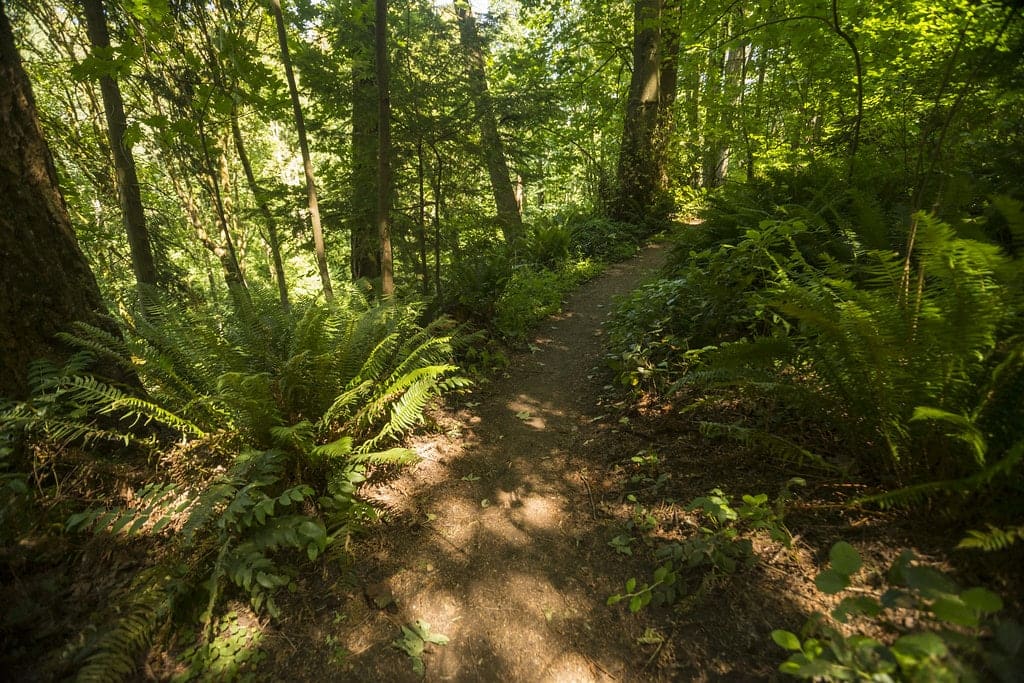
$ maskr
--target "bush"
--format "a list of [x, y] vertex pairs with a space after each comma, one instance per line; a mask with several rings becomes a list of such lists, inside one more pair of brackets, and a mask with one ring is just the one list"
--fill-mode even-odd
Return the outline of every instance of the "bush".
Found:
[[524, 340], [530, 329], [545, 318], [560, 311], [564, 296], [582, 282], [596, 275], [600, 270], [600, 265], [589, 261], [565, 264], [557, 270], [539, 270], [526, 266], [516, 268], [505, 289], [496, 303], [493, 327], [507, 339], [518, 342]]
[[[333, 305], [298, 300], [289, 315], [269, 295], [236, 293], [230, 311], [152, 304], [126, 322], [125, 342], [100, 329], [82, 325], [62, 341], [81, 350], [62, 368], [40, 362], [31, 370], [33, 395], [25, 401], [0, 407], [0, 444], [18, 438], [61, 444], [107, 440], [130, 444], [164, 462], [160, 478], [139, 489], [127, 508], [85, 510], [70, 517], [66, 528], [111, 537], [145, 537], [156, 544], [159, 563], [147, 568], [118, 605], [116, 623], [83, 650], [84, 674], [101, 679], [133, 672], [138, 656], [172, 615], [183, 615], [210, 624], [229, 587], [247, 595], [254, 609], [278, 614], [273, 594], [291, 582], [297, 562], [316, 559], [335, 537], [343, 539], [374, 511], [355, 492], [368, 466], [405, 464], [416, 458], [412, 450], [387, 447], [419, 422], [430, 399], [464, 384], [451, 364], [450, 321], [442, 320], [421, 328], [416, 307], [370, 302], [354, 291], [340, 291]], [[148, 394], [142, 395], [87, 373], [89, 357], [103, 357], [137, 374]], [[10, 487], [14, 481], [5, 474], [0, 484]]]
[[[984, 679], [1017, 680], [1024, 655], [1024, 630], [1015, 622], [994, 618], [1004, 605], [998, 596], [982, 587], [963, 589], [938, 570], [915, 562], [912, 552], [904, 551], [885, 575], [890, 586], [878, 599], [860, 592], [843, 598], [827, 617], [816, 613], [806, 624], [800, 637], [786, 630], [772, 631], [772, 639], [781, 647], [793, 653], [779, 670], [797, 678], [830, 681], [865, 680], [909, 681], [967, 681]], [[863, 564], [859, 555], [848, 543], [836, 543], [830, 551], [830, 567], [818, 575], [814, 582], [823, 593], [834, 595], [846, 591]], [[848, 635], [834, 624], [849, 624], [851, 617], [864, 620], [896, 636], [889, 645], [859, 633]]]
[[619, 261], [633, 256], [642, 242], [649, 234], [644, 226], [616, 221], [600, 216], [580, 217], [570, 224], [571, 239], [570, 246], [572, 253], [580, 257], [613, 261]]

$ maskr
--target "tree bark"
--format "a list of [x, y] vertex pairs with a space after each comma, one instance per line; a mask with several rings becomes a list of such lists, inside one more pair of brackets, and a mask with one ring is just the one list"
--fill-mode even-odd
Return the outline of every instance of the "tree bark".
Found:
[[392, 219], [391, 214], [392, 185], [393, 183], [391, 161], [392, 152], [391, 137], [391, 118], [389, 64], [387, 44], [387, 20], [388, 4], [387, 0], [376, 0], [375, 41], [375, 64], [378, 99], [377, 210], [377, 222], [380, 251], [381, 279], [381, 295], [386, 298], [394, 295], [393, 260], [391, 238]]
[[285, 312], [290, 312], [290, 306], [287, 283], [282, 260], [279, 236], [276, 221], [267, 203], [263, 190], [258, 183], [253, 172], [236, 115], [232, 115], [232, 133], [236, 150], [246, 178], [247, 183], [267, 226], [269, 247], [271, 254], [274, 275], [277, 283], [280, 301]]
[[417, 184], [418, 196], [417, 219], [417, 240], [419, 268], [422, 277], [421, 284], [421, 293], [426, 297], [430, 292], [430, 279], [427, 252], [426, 227], [426, 209], [424, 152], [422, 139], [418, 139], [416, 144], [417, 162]]
[[503, 143], [499, 135], [494, 104], [489, 92], [486, 77], [484, 56], [474, 16], [468, 0], [456, 0], [455, 5], [460, 31], [460, 41], [466, 60], [468, 82], [474, 99], [475, 112], [481, 135], [481, 143], [496, 205], [498, 220], [507, 243], [512, 243], [522, 236], [524, 229], [508, 167]]
[[324, 293], [328, 301], [333, 300], [333, 293], [326, 255], [326, 250], [318, 204], [318, 200], [314, 173], [309, 150], [302, 110], [287, 43], [287, 34], [280, 0], [270, 0], [270, 5], [276, 24], [282, 63], [284, 67], [293, 110], [306, 181], [308, 206], [310, 214], [316, 259]]
[[373, 280], [381, 276], [379, 253], [379, 238], [376, 222], [376, 205], [378, 194], [377, 162], [379, 125], [378, 94], [375, 73], [375, 22], [370, 21], [371, 0], [361, 0], [352, 7], [360, 8], [353, 20], [354, 38], [352, 42], [352, 103], [351, 226], [350, 240], [351, 250], [351, 271], [353, 279], [365, 278]]
[[95, 279], [76, 240], [58, 184], [52, 157], [41, 132], [31, 87], [14, 43], [13, 35], [0, 0], [0, 263], [0, 356], [0, 395], [18, 400], [29, 394], [28, 365], [35, 359], [44, 358], [60, 364], [69, 354], [53, 336], [77, 320], [103, 325], [97, 313], [104, 305]]
[[[145, 217], [135, 163], [131, 145], [126, 140], [127, 124], [122, 95], [117, 81], [111, 75], [103, 75], [99, 80], [108, 135], [116, 176], [116, 185], [136, 280], [139, 285], [155, 286], [158, 278]], [[109, 51], [110, 43], [103, 0], [82, 0], [90, 43], [95, 51]]]
[[661, 112], [662, 90], [661, 0], [634, 0], [633, 70], [630, 83], [616, 178], [616, 193], [608, 213], [617, 220], [635, 221], [647, 215], [658, 202], [663, 175], [659, 160], [657, 134]]

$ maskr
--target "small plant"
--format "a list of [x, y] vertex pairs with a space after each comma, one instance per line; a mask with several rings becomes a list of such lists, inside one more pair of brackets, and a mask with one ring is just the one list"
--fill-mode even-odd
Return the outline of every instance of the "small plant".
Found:
[[[889, 588], [878, 598], [860, 593], [845, 596], [829, 615], [834, 622], [845, 625], [852, 616], [868, 619], [896, 636], [891, 645], [858, 633], [846, 635], [819, 612], [808, 621], [799, 636], [786, 630], [774, 630], [771, 637], [780, 646], [793, 653], [780, 667], [781, 672], [800, 678], [819, 680], [930, 681], [967, 681], [983, 679], [981, 668], [1001, 680], [1016, 680], [1024, 660], [1024, 629], [1014, 622], [993, 620], [1004, 604], [998, 596], [983, 587], [963, 589], [937, 569], [916, 563], [913, 553], [905, 550], [888, 571]], [[838, 542], [830, 550], [830, 566], [816, 577], [815, 584], [824, 594], [837, 595], [850, 588], [852, 578], [864, 566], [858, 552], [845, 542]], [[908, 622], [917, 625], [912, 631], [904, 626]]]
[[630, 535], [624, 534], [620, 534], [612, 538], [607, 544], [614, 549], [617, 553], [630, 556], [633, 554], [631, 546], [636, 539]]
[[414, 672], [421, 676], [425, 675], [425, 667], [422, 656], [428, 644], [445, 645], [450, 641], [446, 635], [431, 632], [429, 623], [418, 619], [416, 622], [407, 626], [402, 625], [402, 636], [394, 641], [392, 645], [407, 654], [411, 659]]
[[[685, 509], [696, 513], [703, 523], [698, 525], [698, 533], [684, 541], [664, 544], [657, 549], [655, 557], [659, 564], [650, 583], [639, 584], [634, 576], [626, 582], [624, 593], [609, 596], [607, 605], [614, 605], [628, 598], [630, 611], [634, 613], [651, 603], [656, 606], [675, 603], [683, 594], [679, 574], [684, 569], [707, 568], [702, 577], [700, 593], [714, 576], [720, 573], [730, 574], [755, 562], [752, 541], [741, 535], [753, 532], [767, 532], [773, 540], [787, 544], [791, 536], [782, 521], [784, 504], [790, 498], [790, 487], [803, 484], [803, 480], [795, 478], [787, 483], [774, 506], [768, 506], [769, 497], [765, 494], [742, 496], [740, 504], [735, 504], [719, 489], [713, 489], [708, 495], [693, 499]], [[651, 517], [637, 502], [634, 509], [634, 526], [638, 508]], [[611, 544], [618, 549], [614, 538]]]

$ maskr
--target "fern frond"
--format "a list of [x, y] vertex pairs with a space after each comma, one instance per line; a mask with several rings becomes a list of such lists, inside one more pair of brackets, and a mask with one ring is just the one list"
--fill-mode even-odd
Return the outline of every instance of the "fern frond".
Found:
[[419, 457], [415, 451], [407, 448], [394, 448], [382, 451], [350, 454], [347, 458], [349, 462], [357, 464], [392, 465], [406, 465], [417, 461]]
[[181, 513], [193, 503], [192, 499], [181, 492], [175, 484], [164, 484], [152, 483], [140, 490], [137, 495], [138, 501], [133, 507], [117, 510], [89, 510], [72, 515], [66, 523], [66, 531], [92, 531], [96, 533], [106, 532], [115, 535], [122, 533], [130, 537], [144, 531], [154, 534], [163, 530]]
[[171, 600], [167, 588], [169, 579], [164, 568], [158, 566], [139, 575], [133, 583], [130, 601], [112, 627], [90, 645], [83, 665], [77, 673], [76, 680], [82, 683], [103, 683], [126, 680], [137, 670], [141, 656], [152, 641], [153, 637], [170, 614]]
[[701, 421], [699, 427], [702, 435], [710, 437], [726, 437], [750, 446], [760, 446], [777, 455], [804, 464], [810, 463], [829, 471], [838, 471], [838, 467], [828, 462], [819, 455], [805, 449], [784, 438], [761, 430], [744, 427], [736, 424], [727, 424]]
[[123, 338], [110, 332], [111, 331], [79, 321], [72, 324], [73, 334], [64, 332], [58, 333], [57, 337], [68, 346], [89, 352], [97, 358], [106, 359], [127, 370], [135, 370], [131, 358], [131, 352]]
[[960, 549], [978, 549], [990, 552], [999, 551], [1007, 548], [1024, 539], [1024, 525], [1013, 527], [1000, 528], [989, 524], [987, 531], [969, 530], [966, 535], [955, 548]]
[[62, 396], [87, 407], [101, 414], [117, 416], [122, 422], [131, 422], [130, 428], [140, 423], [145, 424], [156, 422], [180, 431], [200, 437], [206, 436], [206, 432], [194, 423], [155, 404], [127, 393], [88, 376], [76, 376], [61, 385]]

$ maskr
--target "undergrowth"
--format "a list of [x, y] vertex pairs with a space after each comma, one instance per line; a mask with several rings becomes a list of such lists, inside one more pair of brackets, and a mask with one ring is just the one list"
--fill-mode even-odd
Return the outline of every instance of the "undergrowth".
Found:
[[[372, 303], [352, 289], [327, 305], [312, 300], [299, 302], [286, 314], [267, 293], [237, 294], [229, 311], [162, 303], [155, 298], [124, 321], [124, 339], [82, 324], [62, 340], [79, 351], [62, 367], [40, 362], [32, 370], [33, 395], [25, 401], [6, 404], [0, 413], [0, 433], [23, 452], [89, 448], [102, 460], [103, 442], [117, 444], [129, 458], [159, 462], [158, 477], [122, 493], [123, 507], [93, 506], [71, 513], [65, 525], [67, 533], [86, 533], [113, 545], [143, 542], [149, 558], [130, 589], [111, 597], [118, 614], [63, 660], [64, 671], [77, 670], [80, 680], [121, 679], [136, 670], [147, 650], [181, 625], [200, 624], [187, 666], [191, 672], [205, 660], [197, 654], [211, 648], [227, 600], [244, 596], [256, 613], [279, 616], [278, 591], [293, 586], [299, 567], [329, 551], [343, 553], [349, 535], [378, 514], [357, 493], [370, 468], [402, 465], [415, 459], [415, 453], [393, 444], [422, 421], [427, 404], [440, 394], [466, 386], [452, 363], [455, 328], [446, 318], [420, 327], [416, 306]], [[88, 372], [94, 359], [116, 364], [139, 378], [144, 392]], [[22, 477], [5, 474], [4, 485], [23, 494]], [[112, 491], [92, 491], [89, 496], [105, 501], [117, 498]]]

